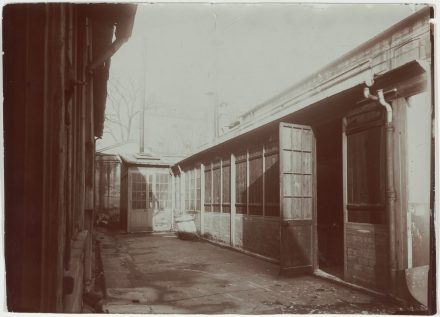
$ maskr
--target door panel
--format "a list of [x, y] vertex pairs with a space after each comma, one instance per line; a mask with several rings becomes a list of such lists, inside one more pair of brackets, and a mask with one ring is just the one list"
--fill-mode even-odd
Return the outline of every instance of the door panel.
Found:
[[130, 184], [131, 188], [130, 192], [131, 194], [129, 198], [129, 207], [130, 211], [129, 215], [128, 224], [129, 224], [128, 231], [132, 232], [141, 231], [151, 231], [153, 226], [152, 223], [152, 214], [149, 209], [150, 204], [149, 199], [149, 187], [153, 186], [147, 182], [147, 175], [142, 174], [140, 171], [130, 171]]
[[286, 274], [305, 272], [312, 272], [315, 267], [315, 229], [316, 225], [315, 206], [315, 141], [312, 129], [306, 126], [284, 123], [280, 123], [279, 133], [280, 141], [280, 171], [281, 177], [280, 181], [281, 215], [281, 273]]

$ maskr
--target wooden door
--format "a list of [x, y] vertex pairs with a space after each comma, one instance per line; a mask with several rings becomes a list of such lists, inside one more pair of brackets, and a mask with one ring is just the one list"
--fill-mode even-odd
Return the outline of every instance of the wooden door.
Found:
[[149, 186], [152, 186], [147, 181], [147, 176], [137, 170], [132, 170], [129, 174], [129, 183], [130, 187], [129, 196], [129, 206], [128, 229], [129, 232], [146, 231], [152, 231], [152, 215], [149, 208], [150, 204], [149, 199]]
[[280, 148], [280, 194], [281, 240], [280, 261], [282, 274], [290, 274], [312, 272], [316, 265], [316, 250], [315, 239], [316, 235], [315, 184], [316, 173], [315, 168], [315, 139], [311, 127], [285, 123], [280, 123], [279, 132]]

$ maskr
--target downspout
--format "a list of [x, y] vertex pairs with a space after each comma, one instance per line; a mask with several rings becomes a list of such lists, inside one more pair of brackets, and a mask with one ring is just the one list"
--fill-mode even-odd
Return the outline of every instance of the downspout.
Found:
[[391, 294], [395, 294], [396, 280], [396, 259], [395, 254], [396, 250], [395, 241], [395, 205], [396, 195], [394, 183], [394, 173], [393, 150], [393, 113], [392, 106], [385, 100], [383, 91], [382, 89], [377, 91], [377, 96], [371, 95], [368, 87], [363, 89], [365, 98], [379, 102], [386, 110], [386, 159], [387, 177], [386, 192], [389, 233], [389, 264], [390, 286], [390, 290]]
[[387, 178], [387, 197], [389, 236], [389, 262], [390, 278], [391, 294], [395, 294], [396, 280], [396, 275], [395, 228], [395, 208], [396, 194], [394, 184], [394, 172], [393, 149], [393, 113], [391, 105], [387, 103], [384, 97], [383, 90], [378, 90], [377, 92], [380, 104], [385, 108], [387, 113], [386, 122], [386, 156]]

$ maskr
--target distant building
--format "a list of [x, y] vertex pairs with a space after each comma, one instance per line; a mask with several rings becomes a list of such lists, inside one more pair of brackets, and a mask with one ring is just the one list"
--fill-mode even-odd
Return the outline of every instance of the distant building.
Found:
[[121, 154], [122, 163], [121, 176], [121, 214], [120, 221], [121, 229], [131, 232], [136, 232], [143, 231], [147, 232], [168, 231], [172, 229], [174, 219], [173, 200], [173, 187], [170, 166], [176, 161], [171, 161], [146, 153], [141, 153], [137, 154]]

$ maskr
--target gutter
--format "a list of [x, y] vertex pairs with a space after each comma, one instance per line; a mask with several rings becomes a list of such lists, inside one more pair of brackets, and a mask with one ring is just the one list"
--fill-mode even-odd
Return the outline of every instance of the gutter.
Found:
[[113, 56], [120, 48], [120, 47], [128, 41], [128, 37], [124, 37], [124, 38], [117, 39], [110, 45], [106, 51], [95, 59], [87, 68], [88, 73], [93, 73], [95, 69], [99, 68], [101, 66]]

